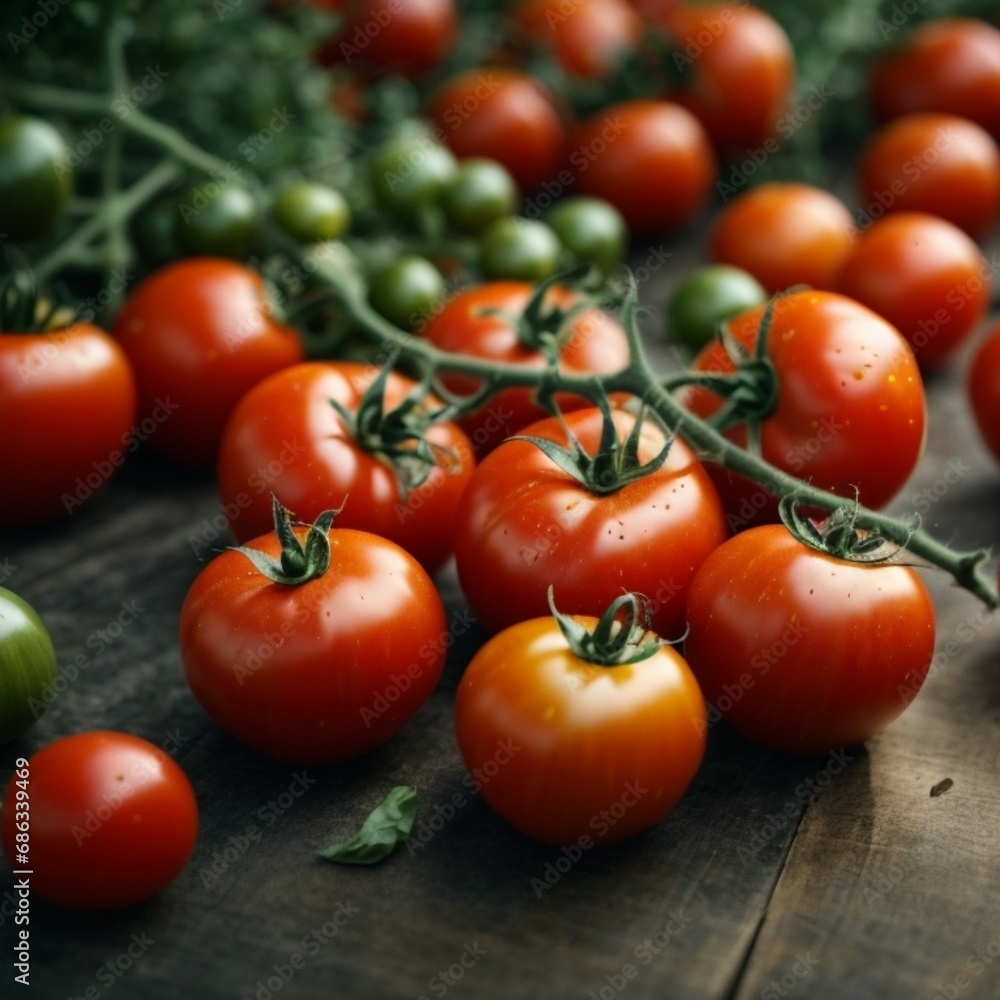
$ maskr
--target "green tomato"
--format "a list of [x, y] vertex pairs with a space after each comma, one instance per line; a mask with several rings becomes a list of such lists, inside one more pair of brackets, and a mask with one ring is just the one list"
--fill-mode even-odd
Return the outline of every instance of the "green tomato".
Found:
[[220, 187], [212, 182], [195, 189], [178, 204], [174, 230], [178, 245], [185, 254], [216, 256], [244, 259], [250, 254], [255, 241], [258, 216], [257, 202], [248, 190], [236, 184]]
[[457, 165], [455, 158], [447, 148], [428, 139], [407, 137], [392, 140], [376, 151], [370, 166], [370, 181], [377, 202], [386, 209], [402, 217], [412, 217], [424, 207], [436, 203], [447, 186], [455, 176]]
[[68, 150], [59, 132], [45, 120], [35, 117], [11, 115], [0, 119], [0, 232], [16, 241], [26, 241], [49, 235], [60, 220], [73, 189], [74, 178]]
[[629, 238], [627, 225], [623, 216], [611, 203], [599, 198], [587, 196], [574, 196], [559, 202], [544, 216], [544, 220], [555, 232], [564, 246], [578, 261], [596, 266], [605, 276], [624, 260]]
[[442, 194], [442, 205], [447, 221], [452, 228], [464, 233], [479, 233], [495, 220], [516, 213], [520, 200], [520, 194], [516, 183], [510, 172], [499, 162], [488, 158], [472, 157], [459, 162], [457, 172]]
[[54, 681], [57, 669], [56, 654], [47, 629], [31, 606], [11, 591], [0, 587], [0, 746], [24, 735], [40, 716], [44, 707], [46, 690]]
[[142, 206], [130, 219], [130, 233], [140, 258], [149, 268], [157, 268], [181, 256], [175, 233], [177, 207], [172, 200], [159, 200]]
[[371, 285], [370, 296], [372, 304], [377, 311], [395, 325], [403, 329], [411, 329], [427, 316], [444, 297], [446, 289], [445, 281], [439, 270], [426, 258], [416, 255], [404, 255], [377, 274]]
[[275, 221], [290, 235], [301, 243], [313, 243], [339, 239], [347, 232], [350, 222], [350, 208], [340, 192], [326, 185], [308, 181], [301, 181], [284, 188], [274, 199], [271, 209]]
[[507, 216], [493, 222], [481, 235], [479, 243], [479, 266], [484, 275], [489, 278], [535, 282], [554, 274], [560, 263], [562, 246], [554, 231], [545, 223], [516, 216]]
[[741, 269], [728, 265], [709, 265], [701, 268], [679, 285], [669, 300], [667, 308], [667, 321], [669, 338], [694, 354], [715, 337], [722, 322], [742, 312], [764, 303], [768, 297], [766, 290], [753, 276]]

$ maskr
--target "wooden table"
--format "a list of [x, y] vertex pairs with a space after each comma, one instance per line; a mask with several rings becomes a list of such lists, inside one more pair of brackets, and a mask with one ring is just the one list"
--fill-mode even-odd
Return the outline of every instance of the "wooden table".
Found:
[[[203, 563], [205, 528], [220, 512], [212, 481], [141, 458], [123, 470], [101, 501], [38, 533], [0, 535], [4, 583], [34, 604], [51, 630], [67, 682], [31, 735], [0, 750], [0, 777], [6, 782], [16, 758], [71, 732], [96, 728], [127, 729], [163, 746], [187, 770], [200, 801], [202, 825], [196, 853], [178, 880], [158, 898], [123, 912], [97, 916], [60, 911], [33, 897], [31, 911], [31, 995], [47, 999], [384, 998], [424, 997], [679, 1000], [797, 997], [927, 1000], [1000, 996], [1000, 622], [939, 574], [926, 573], [938, 610], [938, 654], [927, 685], [903, 718], [866, 745], [827, 757], [791, 757], [757, 748], [720, 723], [711, 729], [705, 763], [682, 802], [658, 827], [627, 843], [574, 855], [530, 841], [507, 826], [470, 789], [454, 742], [451, 701], [465, 662], [485, 636], [474, 627], [456, 639], [440, 688], [403, 733], [361, 761], [334, 767], [289, 767], [246, 750], [209, 722], [182, 677], [176, 638], [179, 603]], [[1000, 539], [1000, 470], [978, 440], [962, 393], [968, 350], [928, 386], [933, 415], [926, 457], [894, 506], [899, 512], [922, 510], [925, 526], [959, 546], [990, 545]], [[321, 846], [349, 836], [387, 791], [396, 784], [415, 784], [422, 798], [417, 826], [406, 847], [372, 869], [331, 865], [316, 856]], [[0, 877], [0, 996], [13, 996], [11, 876]], [[672, 260], [643, 289], [644, 302], [657, 311], [674, 277], [696, 261], [697, 247], [666, 245]], [[464, 608], [453, 572], [439, 578], [451, 616]], [[943, 795], [930, 793], [946, 777], [954, 783]]]

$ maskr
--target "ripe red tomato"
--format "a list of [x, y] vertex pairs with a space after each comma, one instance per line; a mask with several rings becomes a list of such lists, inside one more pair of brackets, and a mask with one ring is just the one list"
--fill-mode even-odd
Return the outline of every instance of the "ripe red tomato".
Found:
[[[632, 836], [660, 821], [681, 797], [701, 764], [707, 728], [704, 699], [682, 656], [668, 646], [660, 646], [653, 655], [638, 662], [612, 666], [597, 665], [573, 651], [552, 615], [518, 623], [498, 634], [479, 650], [465, 671], [455, 698], [456, 737], [467, 769], [480, 784], [484, 799], [504, 818], [523, 833], [549, 843], [586, 849]], [[579, 615], [575, 621], [592, 630], [598, 618]]]
[[[479, 465], [470, 482], [459, 509], [455, 548], [458, 576], [467, 601], [484, 627], [492, 632], [548, 612], [547, 588], [554, 584], [560, 608], [571, 614], [599, 614], [623, 591], [642, 593], [653, 602], [653, 630], [670, 640], [683, 634], [686, 593], [698, 564], [728, 535], [719, 500], [705, 470], [684, 443], [675, 439], [663, 467], [609, 493], [594, 492], [548, 458], [536, 444], [518, 439], [504, 442]], [[524, 429], [521, 433], [568, 444], [567, 426], [591, 456], [598, 450], [603, 426], [602, 412], [594, 407], [543, 420]], [[643, 422], [638, 455], [645, 464], [659, 454], [666, 440], [660, 430], [650, 421]], [[613, 415], [619, 440], [624, 440], [636, 422], [634, 416], [618, 410]]]
[[969, 399], [976, 424], [985, 443], [995, 457], [1000, 461], [1000, 322], [994, 324], [975, 349], [968, 375], [968, 387]]
[[[395, 543], [372, 534], [347, 528], [329, 530], [329, 567], [300, 583], [283, 584], [267, 578], [242, 550], [228, 549], [205, 567], [190, 587], [180, 612], [180, 655], [190, 688], [209, 715], [232, 736], [268, 756], [293, 763], [318, 764], [348, 760], [376, 748], [398, 731], [433, 692], [443, 668], [448, 636], [444, 609], [432, 582], [420, 565]], [[248, 547], [278, 560], [283, 547], [274, 532], [248, 542]], [[305, 541], [307, 529], [294, 527], [295, 538]]]
[[899, 212], [882, 218], [862, 233], [844, 262], [835, 283], [836, 290], [870, 307], [904, 334], [924, 371], [941, 365], [985, 315], [991, 298], [991, 273], [977, 245], [963, 231], [943, 219], [923, 213]]
[[574, 190], [606, 199], [622, 213], [633, 235], [660, 235], [680, 228], [698, 216], [707, 205], [716, 175], [715, 155], [704, 128], [688, 110], [673, 102], [664, 100], [630, 100], [607, 106], [583, 122], [570, 134], [567, 179], [575, 179]]
[[[546, 364], [542, 352], [525, 344], [518, 336], [516, 321], [531, 298], [533, 287], [526, 282], [492, 281], [458, 291], [427, 323], [421, 332], [433, 345], [450, 352], [539, 368]], [[605, 373], [618, 371], [628, 363], [628, 344], [622, 327], [609, 313], [589, 308], [572, 319], [570, 334], [559, 355], [566, 371]], [[535, 402], [530, 390], [513, 388], [500, 391], [484, 406], [460, 421], [478, 456], [486, 455], [506, 437], [551, 414]], [[442, 379], [445, 387], [459, 395], [472, 394], [480, 383], [474, 378], [449, 374]], [[545, 305], [567, 308], [577, 301], [576, 293], [555, 285], [546, 294]], [[563, 412], [590, 404], [581, 397], [559, 392], [555, 399]]]
[[[767, 342], [767, 355], [778, 375], [778, 396], [772, 413], [761, 421], [761, 456], [780, 469], [845, 498], [857, 498], [868, 508], [881, 508], [898, 492], [914, 469], [923, 450], [926, 423], [926, 402], [920, 373], [911, 349], [896, 329], [868, 308], [840, 294], [808, 290], [788, 294], [777, 301]], [[778, 509], [766, 489], [712, 463], [706, 463], [722, 497], [733, 531], [759, 520], [776, 519]], [[729, 320], [729, 331], [738, 342], [754, 348], [765, 306]], [[715, 341], [698, 354], [691, 366], [698, 371], [732, 372], [735, 366], [724, 348]], [[719, 410], [721, 398], [704, 388], [686, 390], [684, 404], [698, 416], [707, 417]], [[743, 446], [747, 443], [744, 424], [726, 430], [726, 436]]]
[[990, 134], [973, 122], [956, 116], [936, 113], [915, 113], [894, 119], [879, 129], [862, 149], [859, 166], [859, 186], [869, 220], [889, 212], [919, 211], [937, 215], [957, 225], [977, 241], [992, 230], [1000, 212], [1000, 151]]
[[483, 157], [496, 160], [508, 169], [522, 192], [529, 194], [557, 173], [564, 151], [565, 131], [562, 119], [551, 96], [536, 78], [519, 70], [485, 67], [463, 73], [446, 82], [431, 95], [427, 107], [428, 115], [436, 127], [436, 137], [445, 143], [458, 158]]
[[132, 292], [115, 321], [113, 331], [130, 359], [138, 382], [141, 417], [158, 421], [155, 430], [147, 437], [150, 448], [180, 463], [206, 468], [214, 466], [221, 434], [230, 413], [244, 393], [266, 375], [302, 360], [304, 352], [297, 331], [274, 321], [260, 275], [239, 262], [213, 258], [187, 258], [161, 268], [148, 277]]
[[[241, 542], [266, 533], [273, 524], [271, 494], [301, 519], [311, 522], [323, 511], [347, 501], [337, 519], [338, 528], [353, 528], [378, 534], [402, 546], [432, 573], [450, 557], [455, 511], [475, 464], [470, 443], [460, 428], [450, 420], [429, 426], [424, 437], [434, 450], [428, 458], [436, 460], [422, 483], [404, 492], [399, 476], [416, 467], [411, 458], [402, 459], [400, 471], [385, 455], [386, 441], [362, 430], [355, 434], [330, 401], [334, 400], [356, 419], [360, 402], [380, 371], [373, 366], [352, 362], [306, 362], [280, 371], [259, 382], [238, 404], [226, 428], [219, 452], [218, 481], [223, 510], [230, 511], [230, 531]], [[385, 387], [384, 412], [397, 408], [418, 385], [411, 378], [390, 372]], [[401, 443], [408, 457], [413, 455], [414, 441]]]
[[895, 719], [916, 695], [928, 671], [934, 651], [935, 629], [933, 604], [924, 584], [912, 569], [899, 565], [843, 561], [800, 542], [782, 525], [764, 525], [734, 536], [705, 560], [692, 585], [688, 603], [689, 632], [685, 640], [685, 655], [711, 707], [743, 734], [760, 743], [786, 752], [821, 753], [861, 743]]
[[605, 77], [612, 73], [624, 55], [635, 49], [640, 44], [644, 21], [627, 0], [574, 0], [570, 5], [564, 0], [523, 0], [511, 10], [510, 15], [521, 28], [531, 46], [541, 45], [552, 51], [559, 65], [571, 75], [589, 79]]
[[771, 293], [802, 284], [816, 288], [829, 289], [856, 236], [856, 228], [848, 208], [833, 194], [811, 185], [793, 182], [764, 183], [736, 197], [720, 210], [712, 226], [709, 237], [709, 257], [714, 262], [736, 266], [752, 274]]
[[972, 18], [941, 18], [929, 21], [916, 27], [892, 50], [874, 63], [871, 78], [872, 103], [878, 116], [887, 119], [915, 112], [944, 112], [973, 120], [1000, 141], [1000, 30], [985, 21]]
[[100, 490], [135, 447], [136, 386], [130, 363], [119, 345], [104, 331], [89, 323], [80, 323], [49, 333], [0, 333], [0, 426], [6, 429], [0, 436], [0, 466], [4, 471], [4, 486], [0, 491], [0, 525], [35, 525], [67, 515]]
[[775, 19], [756, 6], [723, 0], [702, 5], [682, 7], [666, 14], [663, 23], [676, 47], [675, 62], [686, 75], [679, 89], [672, 93], [672, 99], [689, 109], [703, 125], [717, 150], [732, 157], [763, 145], [793, 127], [791, 122], [783, 117], [788, 109], [795, 80], [795, 58], [789, 36]]
[[[166, 888], [186, 865], [196, 843], [199, 807], [185, 773], [164, 751], [143, 739], [122, 732], [92, 731], [69, 736], [49, 744], [17, 767], [3, 797], [2, 832], [4, 852], [14, 869], [31, 869], [30, 890], [56, 905], [85, 910], [104, 910], [128, 906], [146, 900]], [[27, 862], [18, 860], [26, 852]]]

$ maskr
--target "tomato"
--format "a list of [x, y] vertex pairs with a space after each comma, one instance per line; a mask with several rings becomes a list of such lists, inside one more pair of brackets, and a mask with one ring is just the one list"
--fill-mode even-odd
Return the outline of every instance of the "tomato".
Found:
[[968, 374], [968, 396], [976, 424], [983, 440], [994, 456], [1000, 461], [1000, 322], [994, 324], [975, 348]]
[[[196, 844], [199, 808], [190, 783], [182, 769], [164, 751], [138, 736], [120, 732], [92, 731], [68, 736], [47, 745], [17, 769], [4, 794], [1, 824], [4, 852], [15, 869], [26, 867], [16, 859], [23, 851], [25, 831], [30, 828], [27, 849], [31, 891], [53, 904], [81, 910], [109, 910], [137, 904], [163, 891], [184, 868]], [[24, 818], [23, 804], [28, 806], [28, 816]]]
[[662, 100], [630, 100], [608, 106], [581, 123], [570, 136], [567, 172], [575, 178], [576, 190], [605, 199], [621, 211], [632, 235], [659, 235], [680, 228], [698, 216], [707, 205], [716, 173], [714, 153], [703, 127], [689, 111], [674, 102]]
[[[927, 415], [922, 379], [913, 353], [897, 330], [868, 308], [839, 294], [818, 291], [793, 292], [777, 301], [767, 341], [767, 355], [778, 377], [778, 394], [772, 411], [760, 423], [762, 457], [778, 468], [847, 499], [856, 496], [867, 508], [881, 508], [899, 491], [916, 466], [923, 448]], [[734, 530], [760, 519], [774, 519], [777, 511], [766, 489], [713, 464], [707, 465], [723, 498], [730, 527]], [[764, 306], [729, 320], [731, 336], [747, 347], [756, 347]], [[721, 343], [711, 343], [691, 363], [695, 371], [733, 372], [734, 365]], [[721, 399], [707, 389], [697, 388], [686, 391], [683, 402], [695, 414], [705, 418], [719, 410]], [[730, 428], [725, 435], [744, 447], [747, 439], [744, 424]]]
[[[624, 590], [645, 594], [653, 603], [652, 628], [669, 640], [683, 634], [686, 593], [698, 565], [728, 534], [719, 500], [705, 470], [682, 441], [674, 441], [663, 466], [610, 492], [597, 492], [560, 467], [535, 444], [518, 438], [504, 442], [482, 462], [472, 477], [459, 508], [455, 550], [459, 580], [470, 607], [487, 630], [493, 632], [546, 613], [548, 585], [554, 585], [561, 609], [572, 614], [598, 614]], [[604, 424], [601, 410], [592, 407], [539, 421], [520, 433], [567, 444], [567, 426], [589, 455], [597, 452]], [[650, 421], [644, 421], [639, 440], [639, 456], [644, 465], [660, 453], [666, 441], [663, 435]], [[617, 410], [612, 416], [620, 442], [635, 426], [635, 417]]]
[[537, 282], [553, 274], [559, 267], [562, 246], [554, 231], [545, 222], [514, 216], [508, 216], [494, 221], [480, 236], [478, 248], [480, 269], [487, 278], [531, 282]]
[[723, 207], [716, 217], [709, 234], [709, 256], [713, 262], [732, 265], [750, 273], [771, 293], [802, 284], [829, 290], [856, 237], [856, 227], [848, 209], [835, 195], [815, 186], [794, 182], [774, 182], [761, 185], [739, 195]]
[[[533, 287], [525, 282], [497, 281], [461, 289], [425, 325], [421, 334], [444, 351], [542, 368], [546, 362], [543, 353], [518, 337], [518, 319], [531, 298]], [[597, 309], [587, 309], [574, 318], [560, 353], [561, 362], [567, 371], [615, 372], [628, 363], [628, 346], [622, 326], [609, 314]], [[550, 413], [535, 402], [529, 389], [510, 388], [499, 391], [487, 404], [458, 422], [469, 436], [477, 455], [487, 454], [505, 438]], [[479, 385], [476, 379], [458, 375], [444, 375], [443, 385], [459, 395], [472, 394]], [[547, 290], [544, 305], [566, 309], [576, 301], [576, 294], [558, 286]], [[563, 411], [588, 405], [584, 398], [561, 393], [555, 398]]]
[[198, 255], [230, 257], [242, 260], [250, 255], [255, 240], [258, 217], [257, 202], [251, 193], [243, 187], [234, 184], [219, 189], [213, 182], [196, 189], [177, 205], [174, 236], [182, 252], [190, 256]]
[[0, 215], [3, 234], [15, 241], [29, 240], [49, 235], [61, 218], [74, 186], [74, 173], [69, 160], [69, 152], [58, 130], [44, 120], [29, 116], [8, 115], [0, 118]]
[[561, 199], [544, 216], [544, 220], [554, 231], [563, 245], [577, 261], [592, 264], [606, 276], [620, 265], [628, 248], [629, 234], [624, 218], [617, 208], [605, 200], [581, 195]]
[[896, 118], [880, 128], [869, 140], [861, 152], [858, 170], [858, 182], [868, 217], [875, 219], [888, 212], [917, 211], [937, 215], [958, 226], [977, 240], [991, 231], [1000, 213], [1000, 151], [989, 133], [971, 121], [951, 115], [932, 113], [916, 113]]
[[36, 612], [27, 602], [7, 589], [0, 587], [0, 746], [25, 735], [45, 708], [44, 694], [55, 678], [57, 670], [56, 654], [48, 631]]
[[322, 46], [319, 54], [321, 61], [329, 64], [341, 62], [377, 75], [397, 73], [410, 78], [416, 78], [436, 66], [452, 48], [458, 29], [458, 18], [454, 0], [347, 0], [341, 5], [344, 9], [344, 22], [338, 37]]
[[887, 119], [915, 112], [944, 112], [973, 120], [1000, 141], [1000, 30], [980, 19], [952, 17], [935, 19], [915, 27], [898, 45], [873, 63], [870, 83], [872, 102], [878, 116]]
[[636, 49], [642, 38], [643, 20], [627, 0], [575, 0], [571, 5], [562, 0], [523, 0], [510, 11], [510, 16], [523, 31], [525, 44], [530, 47], [542, 46], [551, 52], [560, 66], [572, 76], [588, 79], [597, 79], [611, 75], [623, 58]]
[[842, 266], [835, 284], [836, 289], [873, 309], [892, 324], [907, 338], [923, 370], [940, 366], [981, 320], [989, 307], [991, 290], [990, 271], [977, 245], [962, 230], [940, 218], [922, 213], [898, 212], [877, 221], [861, 234]]
[[[267, 577], [243, 550], [228, 549], [204, 567], [187, 593], [180, 614], [180, 652], [185, 674], [192, 691], [209, 715], [232, 736], [269, 757], [300, 764], [332, 763], [354, 758], [384, 743], [410, 719], [435, 688], [444, 663], [448, 634], [444, 610], [431, 579], [415, 560], [395, 543], [367, 532], [319, 524], [308, 530], [293, 528], [296, 540], [322, 556], [318, 564], [304, 560], [302, 577], [283, 583]], [[282, 544], [275, 531], [248, 542], [248, 548], [276, 560], [282, 556]]]
[[372, 189], [378, 204], [404, 219], [412, 219], [429, 206], [437, 202], [456, 177], [457, 165], [454, 157], [446, 147], [425, 136], [417, 135], [404, 135], [388, 141], [376, 150], [370, 165], [370, 176]]
[[0, 436], [0, 466], [5, 472], [4, 485], [0, 492], [0, 525], [34, 525], [63, 517], [100, 492], [136, 445], [136, 385], [128, 358], [115, 340], [96, 325], [82, 322], [48, 333], [0, 333], [0, 425], [8, 430]]
[[371, 285], [370, 294], [372, 303], [379, 312], [397, 326], [405, 330], [415, 327], [425, 316], [429, 315], [446, 294], [446, 286], [442, 274], [427, 258], [411, 254], [403, 254], [374, 276]]
[[767, 301], [767, 293], [757, 279], [742, 269], [728, 265], [719, 264], [702, 267], [685, 279], [674, 291], [668, 303], [667, 314], [668, 333], [672, 340], [691, 352], [697, 351], [712, 340], [725, 320]]
[[300, 242], [308, 243], [339, 239], [347, 232], [350, 222], [350, 210], [346, 201], [339, 191], [324, 184], [308, 181], [298, 181], [282, 189], [275, 197], [271, 206], [272, 215], [282, 228]]
[[[648, 654], [634, 662], [605, 665], [576, 650], [551, 614], [514, 625], [493, 638], [476, 653], [461, 679], [455, 702], [456, 737], [465, 765], [487, 802], [519, 831], [543, 841], [584, 849], [628, 838], [660, 821], [685, 792], [702, 760], [707, 728], [704, 699], [683, 658], [669, 646], [651, 645]], [[578, 615], [576, 626], [597, 631], [598, 618]]]
[[680, 88], [672, 93], [672, 99], [690, 110], [701, 122], [717, 150], [733, 157], [775, 141], [779, 133], [785, 138], [790, 123], [786, 116], [795, 83], [795, 61], [791, 42], [781, 25], [765, 11], [749, 4], [726, 1], [683, 7], [665, 17], [664, 23], [676, 49], [674, 60], [684, 76]]
[[523, 193], [532, 193], [546, 180], [556, 176], [564, 151], [565, 132], [561, 117], [551, 96], [538, 80], [529, 74], [511, 69], [485, 67], [463, 73], [446, 82], [430, 96], [426, 113], [451, 150], [459, 157], [486, 157], [497, 161], [507, 168]]
[[144, 280], [128, 297], [112, 328], [132, 364], [138, 381], [141, 416], [156, 425], [147, 436], [150, 448], [176, 461], [196, 467], [213, 468], [225, 421], [244, 393], [266, 375], [302, 360], [303, 350], [297, 331], [274, 321], [260, 275], [242, 263], [214, 258], [188, 258], [163, 267]]
[[469, 157], [459, 162], [455, 175], [442, 193], [441, 204], [449, 225], [460, 232], [469, 233], [481, 232], [496, 220], [516, 213], [520, 202], [520, 194], [515, 181], [509, 170], [497, 161], [481, 157]]
[[[312, 520], [334, 503], [346, 502], [337, 526], [374, 532], [401, 545], [432, 573], [450, 556], [455, 512], [474, 465], [470, 443], [458, 426], [448, 420], [422, 428], [418, 419], [412, 432], [422, 434], [431, 449], [427, 461], [418, 464], [413, 437], [395, 440], [392, 426], [382, 434], [368, 426], [352, 428], [330, 400], [340, 405], [359, 424], [358, 408], [379, 372], [374, 366], [353, 362], [308, 362], [288, 368], [261, 381], [239, 402], [227, 426], [219, 452], [218, 479], [223, 509], [231, 512], [230, 529], [241, 542], [266, 532], [272, 522], [271, 493], [301, 518]], [[392, 372], [386, 378], [384, 403], [375, 407], [379, 416], [400, 406], [418, 386], [411, 378]], [[417, 472], [427, 477], [404, 488]], [[416, 413], [436, 405], [433, 396]]]
[[711, 708], [750, 739], [781, 751], [823, 753], [863, 742], [895, 719], [917, 694], [930, 666], [935, 640], [934, 612], [930, 596], [916, 572], [905, 566], [874, 562], [850, 562], [822, 552], [797, 539], [782, 525], [762, 525], [735, 536], [709, 556], [694, 578], [688, 601], [689, 630], [683, 652]]

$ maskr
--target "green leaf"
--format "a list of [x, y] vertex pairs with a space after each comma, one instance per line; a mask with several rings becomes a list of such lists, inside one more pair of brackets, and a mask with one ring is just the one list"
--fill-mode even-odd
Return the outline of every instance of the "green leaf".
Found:
[[348, 841], [331, 845], [320, 852], [320, 856], [330, 861], [351, 864], [375, 864], [393, 852], [398, 843], [404, 841], [412, 829], [418, 806], [418, 794], [415, 788], [407, 786], [395, 786], [380, 805], [370, 814], [356, 835]]

